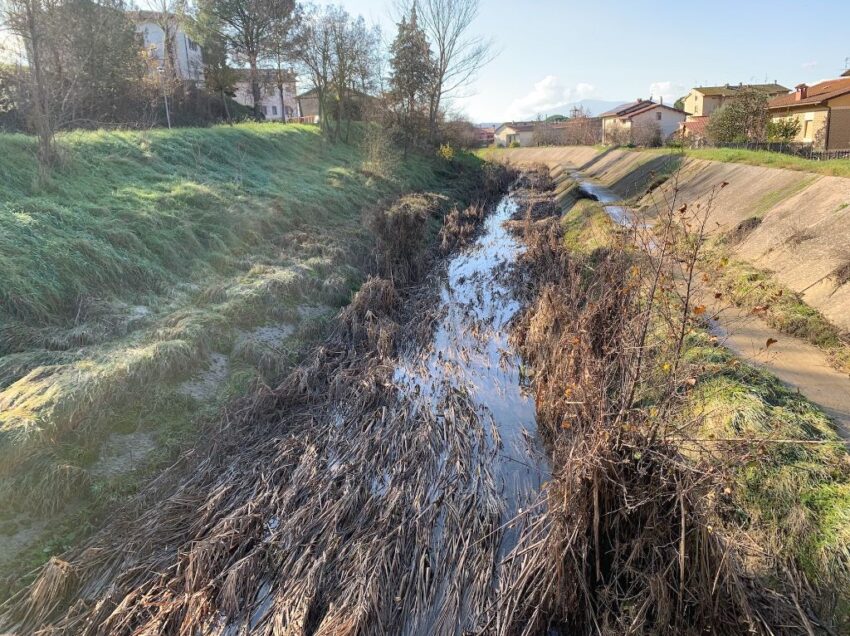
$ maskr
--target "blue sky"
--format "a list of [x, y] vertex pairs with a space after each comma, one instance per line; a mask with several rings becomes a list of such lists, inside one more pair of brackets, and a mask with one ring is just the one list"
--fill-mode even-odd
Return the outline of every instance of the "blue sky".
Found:
[[[680, 1], [664, 0], [526, 0], [522, 2], [503, 0], [481, 0], [474, 33], [492, 38], [497, 55], [456, 103], [473, 121], [501, 121], [554, 113], [559, 105], [585, 98], [619, 100], [664, 96], [666, 101], [682, 95], [693, 85], [773, 81], [792, 87], [801, 82], [812, 83], [839, 75], [850, 55], [850, 0], [744, 0]], [[394, 34], [392, 0], [339, 0], [351, 12], [381, 25], [387, 40]]]

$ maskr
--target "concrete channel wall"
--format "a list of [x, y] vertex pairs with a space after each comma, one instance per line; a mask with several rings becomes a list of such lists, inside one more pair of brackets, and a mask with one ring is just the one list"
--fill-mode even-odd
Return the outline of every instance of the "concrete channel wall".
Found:
[[[850, 271], [850, 179], [817, 175], [805, 172], [702, 160], [657, 151], [603, 150], [592, 147], [512, 148], [492, 153], [488, 158], [515, 164], [546, 164], [550, 169], [571, 168], [601, 182], [651, 215], [672, 196], [675, 187], [677, 204], [712, 201], [708, 230], [717, 234], [729, 232], [746, 219], [757, 216], [762, 222], [732, 249], [736, 257], [772, 274], [784, 285], [802, 294], [803, 299], [842, 329], [850, 330], [850, 283], [839, 286], [833, 273], [845, 265]], [[665, 182], [646, 195], [647, 188]]]

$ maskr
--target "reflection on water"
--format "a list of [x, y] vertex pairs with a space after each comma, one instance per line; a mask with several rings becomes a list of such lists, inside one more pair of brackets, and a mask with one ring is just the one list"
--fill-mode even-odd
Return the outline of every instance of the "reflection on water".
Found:
[[[515, 199], [508, 195], [485, 221], [482, 235], [469, 247], [450, 261], [440, 291], [440, 316], [431, 347], [403, 362], [396, 372], [395, 380], [428, 399], [431, 408], [438, 410], [446, 390], [464, 391], [488, 430], [487, 452], [492, 453], [494, 474], [499, 481], [505, 505], [503, 519], [509, 520], [536, 495], [542, 482], [548, 479], [549, 467], [537, 437], [534, 401], [522, 384], [520, 359], [508, 342], [509, 324], [521, 308], [506, 279], [506, 274], [524, 248], [504, 227], [504, 222], [513, 216], [517, 208]], [[502, 543], [502, 553], [510, 549], [514, 541], [513, 532], [508, 529]]]

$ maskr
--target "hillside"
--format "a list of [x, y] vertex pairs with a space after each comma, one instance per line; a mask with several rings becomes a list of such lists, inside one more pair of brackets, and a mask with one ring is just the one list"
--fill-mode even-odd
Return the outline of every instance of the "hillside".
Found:
[[38, 183], [33, 139], [23, 136], [0, 136], [0, 352], [0, 561], [24, 554], [31, 564], [72, 543], [96, 524], [98, 515], [136, 488], [139, 477], [172, 460], [220, 407], [256, 382], [273, 382], [323, 330], [323, 325], [358, 287], [366, 272], [372, 237], [367, 229], [368, 213], [380, 202], [408, 191], [435, 191], [447, 205], [477, 183], [478, 163], [464, 159], [449, 164], [436, 158], [412, 157], [403, 161], [385, 148], [377, 154], [369, 143], [328, 144], [313, 126], [249, 124], [229, 127], [131, 132], [70, 133], [59, 138], [63, 161], [47, 183]]

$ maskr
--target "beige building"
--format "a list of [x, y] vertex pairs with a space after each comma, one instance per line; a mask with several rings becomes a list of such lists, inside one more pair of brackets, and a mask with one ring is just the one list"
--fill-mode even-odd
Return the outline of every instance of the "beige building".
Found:
[[683, 109], [690, 117], [706, 117], [722, 106], [727, 99], [734, 96], [744, 90], [757, 90], [763, 92], [770, 98], [789, 93], [789, 89], [774, 82], [773, 84], [753, 84], [747, 85], [743, 84], [693, 88], [684, 99]]
[[838, 79], [825, 81], [811, 86], [804, 84], [798, 85], [793, 93], [776, 97], [769, 102], [768, 108], [772, 120], [776, 121], [794, 117], [799, 123], [799, 132], [793, 141], [801, 143], [812, 144], [815, 148], [823, 150], [850, 150], [850, 69]]
[[[295, 76], [287, 72], [283, 72], [283, 90], [281, 92], [276, 69], [259, 69], [260, 87], [260, 97], [259, 110], [267, 120], [286, 121], [299, 116], [298, 103], [296, 96]], [[237, 69], [238, 79], [234, 86], [234, 100], [238, 103], [253, 109], [254, 101], [250, 76], [248, 69]]]
[[[135, 22], [136, 32], [140, 34], [146, 52], [155, 63], [161, 66], [165, 63], [167, 53], [173, 59], [174, 73], [178, 79], [202, 84], [204, 80], [204, 66], [202, 49], [184, 30], [179, 20], [173, 15], [150, 11], [136, 11], [131, 14]], [[166, 43], [166, 29], [168, 30], [170, 42]]]
[[686, 112], [651, 100], [638, 99], [637, 101], [622, 105], [601, 115], [602, 125], [602, 142], [608, 144], [617, 144], [658, 145], [678, 131], [680, 123], [686, 120]]
[[521, 147], [534, 146], [534, 134], [535, 122], [506, 122], [497, 127], [494, 134], [494, 142], [497, 147], [509, 147], [513, 144], [519, 144]]

